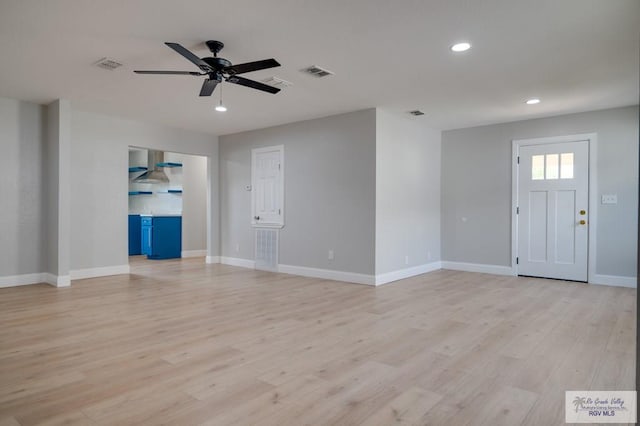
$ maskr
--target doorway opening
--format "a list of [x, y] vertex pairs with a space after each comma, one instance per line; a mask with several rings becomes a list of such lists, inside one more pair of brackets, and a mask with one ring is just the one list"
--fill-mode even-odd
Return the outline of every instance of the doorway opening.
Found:
[[128, 217], [129, 263], [139, 265], [145, 262], [153, 262], [191, 257], [205, 257], [207, 253], [208, 177], [208, 158], [203, 156], [161, 151], [136, 147], [129, 147], [129, 171], [128, 182], [129, 190]]

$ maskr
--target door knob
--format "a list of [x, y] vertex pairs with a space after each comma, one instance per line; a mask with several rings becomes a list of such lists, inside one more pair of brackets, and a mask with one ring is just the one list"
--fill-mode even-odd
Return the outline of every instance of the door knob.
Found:
[[579, 223], [581, 225], [585, 225], [586, 223], [586, 221], [584, 220], [580, 220]]

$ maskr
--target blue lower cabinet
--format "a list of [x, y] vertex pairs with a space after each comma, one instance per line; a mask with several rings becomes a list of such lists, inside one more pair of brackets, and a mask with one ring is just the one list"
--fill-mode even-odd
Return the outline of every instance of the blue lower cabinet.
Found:
[[182, 233], [181, 228], [182, 218], [179, 216], [143, 216], [141, 220], [141, 248], [142, 254], [146, 254], [149, 259], [160, 259], [181, 258], [181, 241]]
[[129, 256], [137, 255], [141, 255], [141, 219], [140, 215], [129, 215], [128, 218], [129, 252]]
[[152, 248], [151, 244], [152, 240], [153, 222], [153, 218], [148, 216], [143, 216], [141, 219], [141, 226], [140, 253], [143, 255], [150, 255], [152, 252]]

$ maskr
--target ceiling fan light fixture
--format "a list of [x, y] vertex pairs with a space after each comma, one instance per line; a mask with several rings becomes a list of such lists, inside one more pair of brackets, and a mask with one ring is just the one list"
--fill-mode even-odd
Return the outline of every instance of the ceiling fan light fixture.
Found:
[[222, 85], [220, 85], [220, 89], [219, 92], [220, 94], [219, 103], [215, 108], [216, 111], [221, 112], [226, 112], [227, 110], [226, 106], [223, 104]]
[[525, 103], [528, 105], [534, 105], [539, 103], [542, 101], [538, 98], [530, 98], [532, 99], [528, 99]]
[[450, 47], [450, 50], [454, 52], [463, 52], [468, 50], [471, 48], [471, 44], [467, 42], [461, 42], [455, 44]]

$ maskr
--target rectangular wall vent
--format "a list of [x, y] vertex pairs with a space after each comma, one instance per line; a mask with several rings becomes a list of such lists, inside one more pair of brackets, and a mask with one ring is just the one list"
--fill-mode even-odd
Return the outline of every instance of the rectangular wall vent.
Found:
[[95, 63], [95, 65], [101, 68], [113, 71], [114, 70], [122, 66], [123, 64], [115, 60], [104, 57]]
[[424, 112], [423, 112], [419, 110], [412, 110], [414, 111], [410, 111], [409, 113], [414, 116], [420, 116], [424, 115]]
[[334, 75], [336, 73], [333, 73], [333, 72], [315, 65], [306, 68], [300, 71], [309, 74], [318, 78]]
[[270, 229], [262, 228], [255, 231], [255, 269], [271, 271], [277, 272], [278, 262], [278, 239], [279, 233], [277, 229]]
[[290, 82], [274, 76], [265, 79], [261, 81], [264, 82], [264, 83], [274, 87], [280, 88], [289, 87], [293, 85], [294, 84]]

